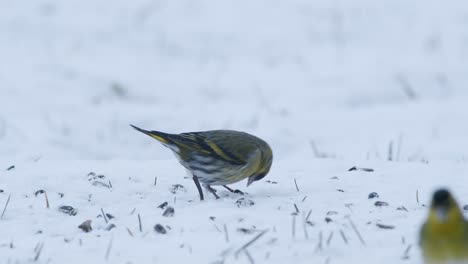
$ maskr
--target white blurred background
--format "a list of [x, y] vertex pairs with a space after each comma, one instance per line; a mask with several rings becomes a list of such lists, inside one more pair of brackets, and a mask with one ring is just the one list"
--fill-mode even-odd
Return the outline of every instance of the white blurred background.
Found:
[[389, 0], [245, 1], [169, 0], [99, 1], [68, 0], [11, 1], [1, 0], [0, 8], [0, 158], [8, 161], [36, 159], [172, 159], [170, 152], [129, 128], [129, 122], [144, 128], [174, 133], [225, 128], [246, 131], [266, 139], [272, 146], [277, 159], [300, 156], [306, 158], [327, 157], [343, 159], [388, 159], [390, 147], [392, 160], [427, 162], [442, 160], [466, 162], [468, 150], [468, 1]]

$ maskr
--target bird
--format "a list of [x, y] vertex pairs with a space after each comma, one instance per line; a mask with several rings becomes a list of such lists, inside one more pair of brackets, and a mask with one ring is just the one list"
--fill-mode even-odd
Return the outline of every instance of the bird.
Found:
[[420, 231], [420, 235], [419, 244], [421, 248], [424, 261], [427, 264], [446, 264], [451, 263], [468, 264], [468, 223], [464, 217], [460, 208], [450, 192], [446, 189], [442, 188], [435, 191], [432, 198], [429, 214]]
[[234, 190], [227, 186], [247, 178], [247, 187], [254, 182], [263, 179], [269, 172], [272, 165], [273, 157], [272, 150], [266, 141], [247, 133], [231, 130], [215, 130], [196, 132], [192, 132], [177, 134], [172, 134], [151, 130], [145, 130], [130, 124], [134, 129], [155, 139], [171, 150], [179, 161], [181, 165], [187, 169], [191, 174], [198, 191], [201, 200], [205, 200], [200, 183], [200, 181], [204, 188], [213, 194], [216, 199], [220, 198], [212, 186], [222, 186], [229, 191], [235, 193], [244, 194], [239, 190]]

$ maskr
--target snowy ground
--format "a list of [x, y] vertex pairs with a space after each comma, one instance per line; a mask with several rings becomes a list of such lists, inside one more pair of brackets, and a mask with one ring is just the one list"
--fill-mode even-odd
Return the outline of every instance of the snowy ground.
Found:
[[[0, 223], [0, 263], [154, 263], [251, 263], [248, 253], [255, 263], [421, 263], [416, 234], [427, 212], [425, 207], [435, 187], [450, 186], [462, 204], [467, 204], [468, 144], [468, 5], [462, 0], [448, 2], [415, 0], [300, 1], [210, 1], [206, 0], [160, 1], [98, 1], [0, 1], [0, 190], [0, 212], [11, 197]], [[192, 182], [167, 149], [130, 128], [128, 123], [168, 132], [182, 132], [226, 128], [250, 132], [267, 140], [274, 150], [274, 165], [268, 177], [246, 189], [244, 182], [234, 186], [249, 193], [245, 198], [256, 202], [252, 207], [238, 207], [235, 202], [241, 197], [221, 191], [225, 199], [199, 202]], [[175, 210], [173, 217], [164, 217], [159, 205], [167, 201]], [[62, 204], [72, 206], [78, 210], [74, 217], [57, 211]], [[92, 220], [93, 232], [85, 233], [76, 227], [86, 220]], [[268, 231], [244, 251], [235, 252], [264, 230]], [[153, 228], [158, 223], [167, 226], [167, 234], [157, 234]], [[375, 172], [347, 171], [353, 166], [372, 168]], [[169, 192], [173, 184], [182, 184], [187, 191]], [[107, 223], [100, 215], [102, 210], [116, 217]], [[367, 195], [376, 191], [380, 197], [369, 201]], [[362, 243], [352, 227], [350, 219], [363, 237]], [[391, 230], [376, 227], [377, 223], [394, 226]], [[386, 201], [389, 206], [375, 207], [375, 201]], [[45, 190], [49, 201], [47, 209], [44, 193], [34, 194], [39, 190]], [[106, 178], [90, 179], [89, 171]], [[112, 188], [96, 185], [95, 181], [112, 184]], [[304, 219], [310, 210], [309, 223], [304, 230]], [[138, 214], [141, 218], [142, 233], [139, 229]], [[111, 223], [117, 227], [105, 231]]]

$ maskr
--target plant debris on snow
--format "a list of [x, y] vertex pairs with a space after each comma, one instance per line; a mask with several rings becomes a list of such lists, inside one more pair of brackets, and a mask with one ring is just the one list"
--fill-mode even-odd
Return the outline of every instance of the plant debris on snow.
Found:
[[71, 216], [75, 216], [78, 212], [77, 209], [76, 209], [71, 206], [63, 205], [65, 206], [61, 206], [57, 209], [61, 212], [67, 214]]

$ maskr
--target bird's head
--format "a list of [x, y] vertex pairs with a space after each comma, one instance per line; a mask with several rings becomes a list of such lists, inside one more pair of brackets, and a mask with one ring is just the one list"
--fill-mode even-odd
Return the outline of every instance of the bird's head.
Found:
[[250, 176], [249, 176], [248, 180], [247, 185], [248, 186], [254, 182], [263, 179], [269, 172], [272, 164], [273, 158], [272, 150], [271, 149], [268, 144], [265, 143], [265, 144], [260, 147], [259, 155], [259, 160], [256, 172]]
[[433, 195], [429, 216], [429, 221], [435, 224], [445, 224], [456, 223], [464, 219], [464, 218], [457, 203], [451, 194], [447, 189], [440, 189], [435, 191]]

